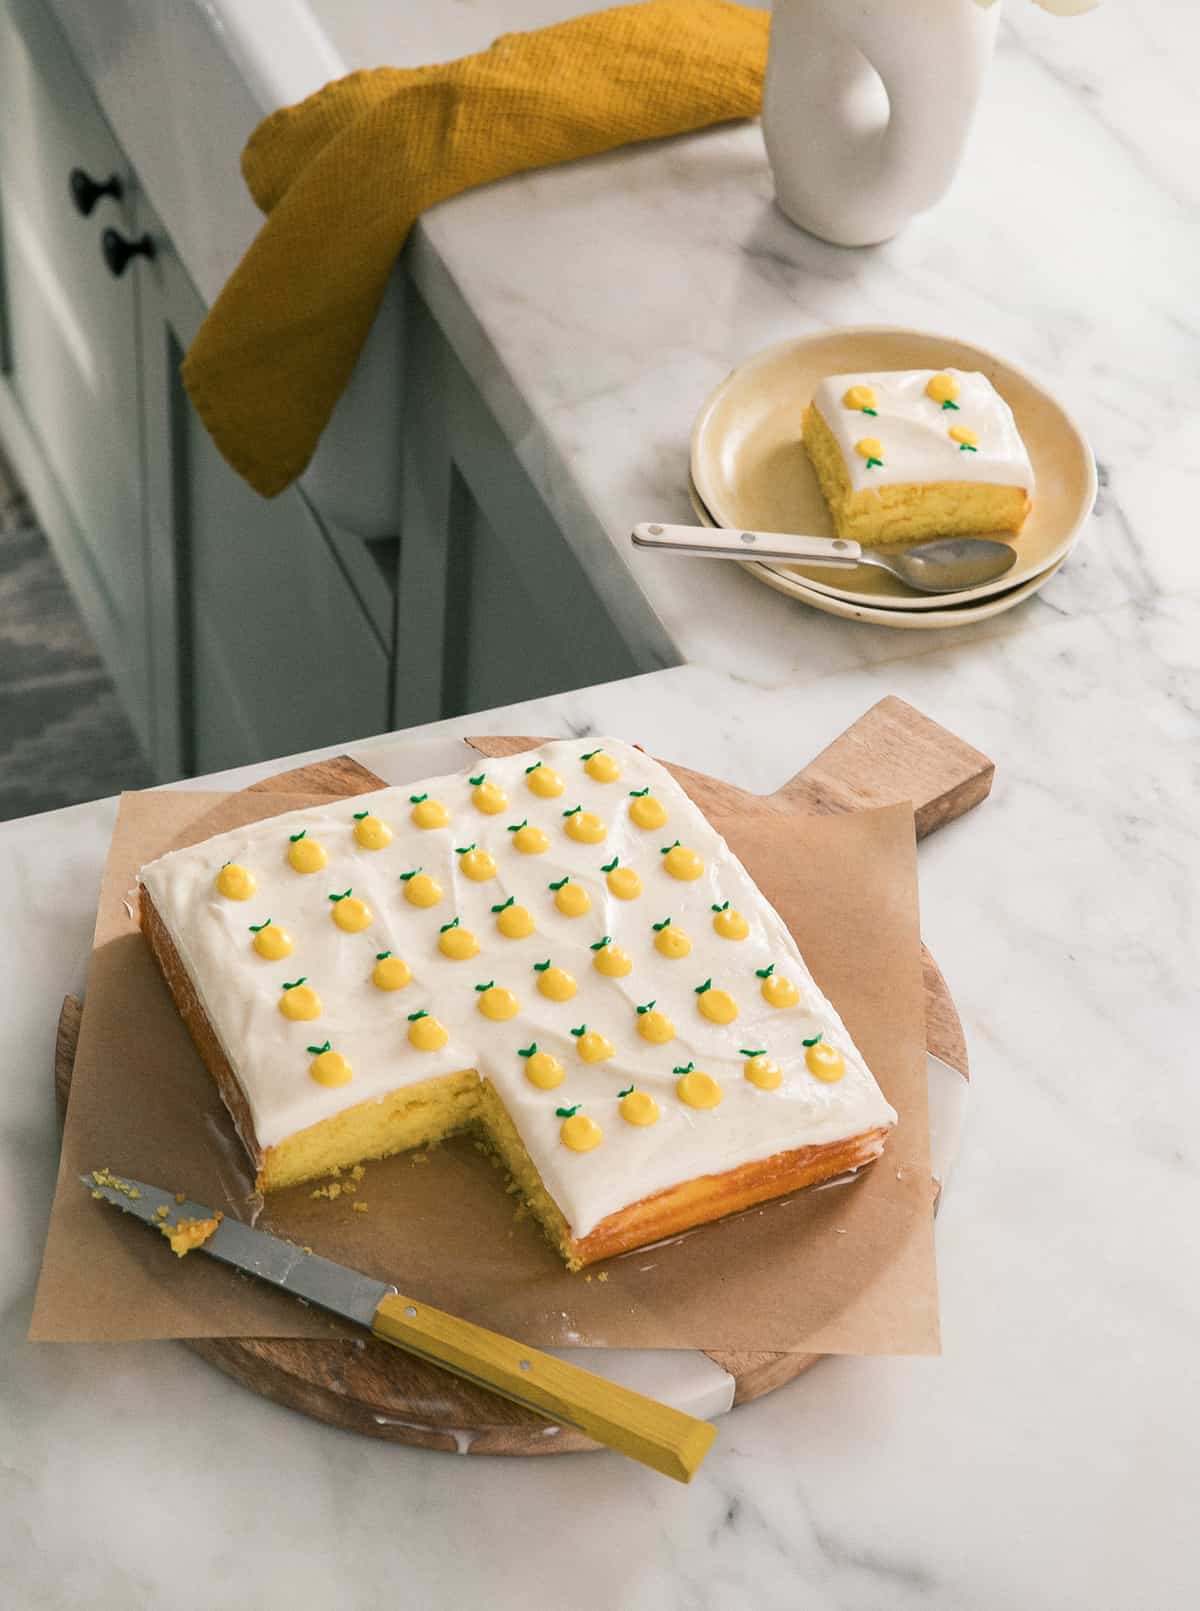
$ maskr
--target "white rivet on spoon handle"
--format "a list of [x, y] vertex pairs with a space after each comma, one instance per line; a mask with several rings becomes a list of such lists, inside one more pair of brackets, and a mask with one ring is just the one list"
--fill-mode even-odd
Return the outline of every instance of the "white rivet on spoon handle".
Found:
[[861, 564], [885, 570], [916, 591], [940, 594], [958, 592], [987, 584], [1005, 574], [1017, 561], [1017, 551], [1008, 544], [986, 537], [939, 539], [910, 546], [901, 552], [886, 555], [866, 550], [853, 541], [795, 534], [738, 532], [735, 544], [733, 530], [698, 526], [638, 524], [631, 535], [634, 546], [664, 549], [679, 554], [702, 557], [744, 559], [751, 547], [756, 560], [771, 560], [841, 568]]

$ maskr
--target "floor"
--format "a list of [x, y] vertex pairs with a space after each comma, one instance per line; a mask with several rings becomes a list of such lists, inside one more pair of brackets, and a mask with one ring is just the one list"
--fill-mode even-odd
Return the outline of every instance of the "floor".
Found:
[[0, 457], [0, 820], [48, 810], [151, 783], [152, 779], [87, 630], [30, 507], [4, 460]]

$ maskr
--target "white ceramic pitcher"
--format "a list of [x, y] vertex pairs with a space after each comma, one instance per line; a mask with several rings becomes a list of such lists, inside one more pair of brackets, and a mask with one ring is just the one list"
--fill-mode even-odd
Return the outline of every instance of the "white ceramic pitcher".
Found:
[[958, 166], [993, 48], [999, 7], [982, 8], [975, 0], [774, 0], [761, 122], [780, 208], [794, 223], [831, 242], [852, 247], [890, 239], [913, 215], [935, 204], [949, 187]]

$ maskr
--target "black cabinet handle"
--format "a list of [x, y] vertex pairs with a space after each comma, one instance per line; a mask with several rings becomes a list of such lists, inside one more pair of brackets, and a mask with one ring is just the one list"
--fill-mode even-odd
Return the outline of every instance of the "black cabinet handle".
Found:
[[123, 195], [120, 179], [115, 174], [102, 182], [95, 180], [83, 169], [76, 167], [69, 173], [69, 188], [72, 201], [77, 211], [85, 217], [90, 215], [101, 198], [107, 196], [118, 199]]
[[104, 260], [111, 273], [116, 277], [122, 276], [131, 258], [141, 256], [153, 260], [155, 249], [151, 238], [145, 234], [137, 240], [131, 241], [115, 229], [106, 228], [101, 235], [101, 249]]

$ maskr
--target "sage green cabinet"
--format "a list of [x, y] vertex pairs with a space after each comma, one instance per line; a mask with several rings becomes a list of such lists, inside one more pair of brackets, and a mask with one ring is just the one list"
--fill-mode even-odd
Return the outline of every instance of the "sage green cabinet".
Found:
[[519, 462], [509, 442], [419, 292], [409, 284], [405, 320], [401, 449], [403, 461], [393, 707], [397, 725], [414, 724], [617, 679], [658, 667], [636, 655], [613, 624], [588, 575]]
[[[391, 702], [390, 647], [394, 609], [391, 586], [362, 543], [325, 526], [298, 487], [269, 502], [252, 493], [223, 462], [190, 406], [179, 380], [179, 363], [206, 311], [42, 0], [0, 0], [0, 438], [28, 489], [154, 771], [163, 778], [213, 770], [370, 734], [388, 728]], [[75, 167], [118, 188], [83, 217], [73, 203], [67, 180]], [[149, 249], [116, 274], [105, 263], [100, 244], [106, 227]]]
[[[0, 234], [3, 332], [0, 428], [85, 613], [144, 746], [149, 751], [144, 560], [136, 294], [132, 274], [116, 278], [102, 260], [99, 237], [106, 226], [132, 236], [132, 175], [52, 19], [31, 0], [6, 0], [0, 11]], [[87, 218], [73, 205], [67, 184], [73, 168], [118, 187], [121, 195], [100, 197]]]
[[144, 394], [151, 651], [157, 751], [171, 770], [203, 772], [374, 733], [389, 727], [391, 596], [384, 579], [355, 539], [338, 543], [296, 486], [269, 502], [252, 492], [225, 464], [187, 399], [179, 377], [179, 363], [206, 311], [146, 199], [139, 198], [137, 227], [154, 241], [155, 257], [139, 267], [142, 363]]

